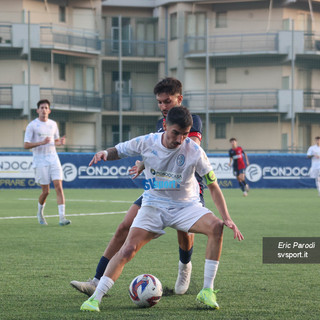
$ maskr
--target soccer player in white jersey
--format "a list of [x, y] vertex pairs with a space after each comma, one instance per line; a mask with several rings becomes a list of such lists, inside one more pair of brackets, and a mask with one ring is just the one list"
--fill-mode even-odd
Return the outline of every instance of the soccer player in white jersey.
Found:
[[311, 146], [310, 146], [307, 152], [307, 158], [311, 158], [311, 162], [310, 177], [315, 178], [316, 186], [320, 197], [320, 136], [315, 137], [316, 144]]
[[[168, 113], [166, 120], [164, 133], [153, 133], [133, 139], [96, 153], [89, 165], [95, 164], [101, 160], [115, 160], [126, 157], [141, 155], [144, 162], [146, 179], [142, 205], [131, 227], [125, 243], [110, 261], [93, 295], [81, 305], [81, 310], [88, 311], [100, 311], [99, 305], [103, 296], [109, 291], [121, 274], [126, 263], [128, 263], [142, 247], [154, 238], [165, 233], [163, 230], [168, 227], [187, 232], [206, 234], [208, 238], [205, 260], [203, 288], [197, 296], [197, 301], [217, 310], [219, 306], [216, 300], [216, 290], [214, 290], [214, 279], [218, 268], [222, 247], [223, 226], [225, 225], [234, 231], [234, 237], [241, 241], [244, 237], [230, 217], [224, 197], [218, 184], [210, 163], [203, 149], [188, 137], [192, 124], [192, 117], [189, 111], [184, 107], [174, 107]], [[213, 200], [223, 220], [219, 219], [208, 209], [201, 205], [199, 194], [199, 185], [195, 177], [195, 172], [204, 177]]]
[[60, 138], [57, 123], [48, 117], [51, 112], [49, 100], [44, 99], [37, 102], [37, 112], [39, 116], [28, 124], [25, 134], [24, 143], [24, 149], [32, 149], [33, 155], [33, 167], [35, 171], [35, 179], [36, 183], [40, 184], [42, 191], [38, 200], [38, 209], [37, 216], [38, 220], [41, 225], [47, 225], [47, 222], [44, 216], [44, 209], [47, 198], [49, 194], [51, 181], [52, 181], [56, 192], [59, 216], [59, 225], [64, 226], [69, 224], [72, 222], [65, 218], [65, 199], [62, 184], [62, 170], [60, 161], [56, 150], [56, 146], [60, 146], [65, 144], [65, 137]]

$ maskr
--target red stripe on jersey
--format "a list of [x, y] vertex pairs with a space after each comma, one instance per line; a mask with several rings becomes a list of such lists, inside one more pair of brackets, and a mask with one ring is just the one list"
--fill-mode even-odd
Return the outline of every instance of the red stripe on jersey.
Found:
[[188, 135], [188, 137], [195, 137], [199, 138], [200, 142], [202, 140], [202, 136], [200, 132], [190, 132]]

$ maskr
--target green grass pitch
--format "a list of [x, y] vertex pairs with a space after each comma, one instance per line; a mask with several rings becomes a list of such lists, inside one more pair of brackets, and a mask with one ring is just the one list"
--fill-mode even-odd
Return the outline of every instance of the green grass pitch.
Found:
[[[220, 264], [215, 283], [215, 289], [221, 289], [217, 296], [220, 310], [213, 311], [199, 307], [195, 300], [196, 295], [202, 287], [206, 237], [201, 235], [196, 235], [194, 251], [192, 259], [193, 267], [191, 284], [187, 294], [180, 296], [171, 294], [177, 276], [178, 256], [177, 236], [175, 230], [167, 229], [165, 235], [145, 246], [125, 268], [121, 276], [107, 296], [102, 301], [100, 313], [84, 313], [79, 310], [86, 297], [69, 286], [71, 280], [84, 281], [94, 276], [96, 266], [107, 244], [130, 205], [140, 194], [142, 190], [84, 190], [66, 189], [66, 211], [73, 224], [61, 228], [58, 223], [56, 200], [54, 189], [49, 196], [45, 211], [49, 226], [39, 226], [35, 216], [39, 190], [0, 190], [0, 319], [6, 320], [15, 319], [157, 319], [230, 319], [234, 320], [287, 319], [319, 320], [320, 269], [318, 264], [262, 264], [262, 237], [319, 237], [320, 200], [315, 189], [291, 190], [251, 190], [247, 198], [243, 198], [240, 189], [223, 190], [232, 217], [246, 238], [243, 242], [234, 241], [232, 231], [225, 228], [224, 242]], [[128, 287], [132, 279], [140, 273], [151, 273], [158, 277], [166, 289], [166, 293], [155, 307], [148, 309], [139, 309], [131, 301], [128, 294]], [[214, 205], [206, 192], [207, 207], [216, 212]], [[113, 214], [93, 215], [111, 211]], [[7, 219], [3, 217], [20, 217]]]

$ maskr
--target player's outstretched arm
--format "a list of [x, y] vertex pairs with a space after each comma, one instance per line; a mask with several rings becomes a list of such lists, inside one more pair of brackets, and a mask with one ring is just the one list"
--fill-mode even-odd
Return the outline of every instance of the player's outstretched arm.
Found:
[[214, 183], [208, 184], [208, 188], [210, 192], [212, 198], [223, 220], [225, 225], [229, 228], [233, 230], [234, 234], [234, 239], [238, 239], [240, 241], [244, 239], [244, 237], [231, 218], [228, 211], [224, 196], [216, 180]]
[[91, 165], [96, 164], [101, 160], [105, 161], [110, 160], [108, 161], [116, 160], [120, 159], [118, 155], [118, 152], [116, 148], [114, 147], [110, 148], [106, 149], [108, 150], [103, 150], [96, 153], [91, 161], [90, 160], [89, 166], [93, 166]]

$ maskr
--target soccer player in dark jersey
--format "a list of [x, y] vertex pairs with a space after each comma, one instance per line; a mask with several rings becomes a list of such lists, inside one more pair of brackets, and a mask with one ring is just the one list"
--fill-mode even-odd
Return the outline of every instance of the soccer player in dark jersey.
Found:
[[[95, 290], [110, 260], [119, 250], [125, 241], [131, 225], [141, 206], [142, 202], [142, 195], [132, 204], [123, 220], [115, 232], [97, 266], [95, 277], [85, 282], [73, 281], [70, 283], [73, 287], [81, 292], [91, 296]], [[167, 77], [158, 82], [154, 88], [154, 94], [163, 117], [157, 123], [157, 131], [161, 132], [164, 131], [163, 124], [169, 110], [176, 106], [181, 106], [183, 98], [182, 93], [182, 85], [180, 81], [174, 78]], [[193, 250], [194, 234], [178, 231], [177, 230], [179, 247], [179, 268], [177, 280], [175, 286], [175, 294], [184, 294], [187, 290], [189, 286], [192, 268], [191, 257]], [[200, 145], [202, 137], [202, 123], [200, 117], [196, 115], [192, 115], [193, 119], [193, 125], [190, 131], [189, 137]], [[196, 176], [200, 189], [200, 198], [204, 206], [203, 193], [204, 185], [201, 177]]]
[[[245, 180], [245, 168], [249, 165], [249, 161], [247, 155], [243, 149], [241, 148], [243, 147], [238, 146], [236, 138], [232, 138], [228, 141], [230, 142], [232, 147], [229, 151], [229, 155], [230, 159], [229, 166], [233, 165], [233, 170], [234, 174], [237, 178], [240, 187], [245, 197], [248, 195], [249, 187]], [[245, 157], [245, 162], [244, 160]]]

